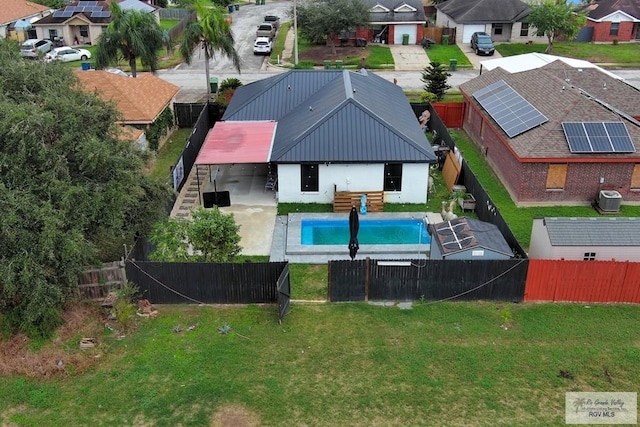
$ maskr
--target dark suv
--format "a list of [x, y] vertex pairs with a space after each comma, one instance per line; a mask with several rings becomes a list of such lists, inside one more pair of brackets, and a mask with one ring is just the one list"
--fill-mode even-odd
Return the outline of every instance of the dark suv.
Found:
[[495, 51], [495, 48], [492, 40], [491, 39], [490, 35], [484, 32], [474, 32], [471, 38], [471, 48], [474, 49], [477, 55], [493, 55]]

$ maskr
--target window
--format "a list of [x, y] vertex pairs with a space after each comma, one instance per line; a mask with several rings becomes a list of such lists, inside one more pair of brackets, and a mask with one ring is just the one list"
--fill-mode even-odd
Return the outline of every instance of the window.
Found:
[[529, 23], [523, 22], [521, 25], [520, 36], [523, 37], [528, 37], [529, 35]]
[[501, 23], [495, 23], [497, 24], [493, 24], [493, 34], [496, 35], [502, 35], [503, 33], [503, 24]]
[[402, 163], [385, 163], [384, 170], [384, 184], [383, 191], [401, 191], [402, 183]]
[[546, 184], [546, 190], [560, 190], [564, 189], [566, 179], [568, 164], [549, 164], [548, 169]]
[[317, 164], [301, 164], [301, 192], [319, 192], [319, 173]]
[[48, 30], [49, 34], [49, 38], [50, 40], [54, 40], [58, 37], [58, 33], [56, 29], [50, 29]]
[[586, 252], [585, 254], [584, 252], [584, 256], [583, 260], [587, 261], [590, 260], [595, 260], [596, 254], [597, 253], [590, 252]]
[[635, 190], [640, 190], [640, 164], [635, 164], [632, 175], [631, 180], [630, 189]]
[[89, 27], [87, 26], [80, 26], [80, 36], [83, 37], [89, 37]]
[[611, 23], [610, 32], [610, 36], [618, 36], [619, 31], [620, 23]]

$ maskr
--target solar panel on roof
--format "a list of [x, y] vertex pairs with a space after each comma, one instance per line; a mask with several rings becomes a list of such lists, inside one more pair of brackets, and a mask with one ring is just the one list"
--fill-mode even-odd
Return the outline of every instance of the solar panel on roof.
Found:
[[562, 126], [569, 145], [569, 148], [572, 153], [589, 153], [636, 152], [635, 147], [624, 122], [563, 122]]
[[59, 18], [63, 17], [60, 15], [64, 12], [60, 11], [55, 11], [52, 16], [55, 18]]
[[533, 128], [547, 121], [547, 117], [545, 116], [512, 88], [503, 80], [501, 80], [473, 93], [474, 97], [505, 132], [508, 136], [512, 138]]
[[73, 16], [73, 12], [64, 10], [60, 13], [60, 17], [65, 18], [67, 18]]
[[97, 12], [92, 12], [90, 17], [93, 18], [107, 18], [111, 16], [111, 12], [109, 11], [95, 11]]
[[97, 6], [97, 1], [81, 1], [77, 3], [77, 6], [86, 7], [92, 7]]

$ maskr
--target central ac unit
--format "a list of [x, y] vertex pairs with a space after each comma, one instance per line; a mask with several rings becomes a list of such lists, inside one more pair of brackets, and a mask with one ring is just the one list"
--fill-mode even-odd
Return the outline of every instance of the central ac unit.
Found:
[[601, 190], [598, 195], [598, 206], [602, 211], [611, 212], [619, 212], [622, 199], [621, 194], [617, 191], [609, 190]]

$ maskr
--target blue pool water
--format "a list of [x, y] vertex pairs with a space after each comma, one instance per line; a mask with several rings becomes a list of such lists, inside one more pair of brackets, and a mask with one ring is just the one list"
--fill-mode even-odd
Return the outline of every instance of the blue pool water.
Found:
[[[360, 245], [375, 244], [381, 245], [386, 244], [429, 244], [430, 239], [425, 226], [421, 219], [381, 220], [365, 220], [361, 219], [359, 228], [358, 239]], [[342, 220], [301, 220], [301, 245], [348, 245], [350, 238], [348, 219]]]

